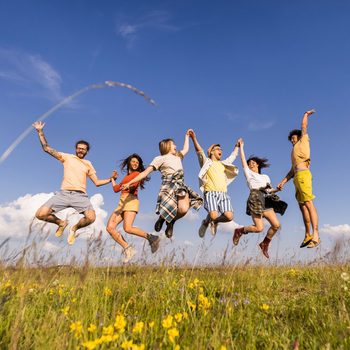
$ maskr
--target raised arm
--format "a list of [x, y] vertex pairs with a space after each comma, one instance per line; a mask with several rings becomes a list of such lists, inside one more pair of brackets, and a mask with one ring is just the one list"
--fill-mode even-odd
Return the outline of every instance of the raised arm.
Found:
[[185, 137], [183, 148], [180, 152], [184, 157], [188, 152], [189, 150], [189, 134], [191, 130], [192, 129], [188, 129], [186, 132]]
[[237, 143], [240, 149], [240, 154], [242, 165], [243, 168], [247, 168], [248, 166], [245, 155], [244, 148], [244, 141], [241, 137], [241, 139], [239, 139]]
[[113, 170], [111, 177], [107, 179], [99, 179], [96, 174], [96, 173], [91, 175], [90, 178], [94, 184], [98, 187], [105, 185], [112, 182], [113, 185], [113, 181], [117, 178], [118, 174], [116, 170]]
[[189, 136], [192, 140], [193, 144], [195, 148], [196, 152], [203, 152], [203, 150], [198, 141], [195, 133], [194, 130], [190, 129], [189, 132]]
[[242, 139], [238, 139], [234, 147], [234, 149], [228, 158], [225, 159], [226, 162], [233, 163], [235, 159], [236, 159], [238, 154], [239, 144]]
[[122, 191], [124, 189], [129, 189], [132, 184], [139, 182], [145, 178], [154, 170], [152, 166], [148, 166], [144, 171], [137, 175], [137, 176], [127, 183], [122, 185], [121, 187]]
[[44, 151], [60, 161], [63, 161], [63, 157], [61, 156], [59, 152], [49, 146], [45, 137], [43, 129], [45, 125], [46, 124], [40, 121], [38, 121], [32, 124], [32, 125], [36, 130], [38, 133], [39, 139], [41, 144]]
[[306, 111], [303, 116], [302, 121], [301, 127], [302, 135], [302, 136], [307, 134], [308, 119], [315, 111], [313, 108], [312, 110]]

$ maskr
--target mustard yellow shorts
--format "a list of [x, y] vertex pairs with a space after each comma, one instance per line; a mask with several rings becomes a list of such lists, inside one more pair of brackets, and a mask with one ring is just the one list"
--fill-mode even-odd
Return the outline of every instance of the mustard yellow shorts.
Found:
[[139, 201], [137, 196], [130, 194], [123, 194], [120, 198], [117, 208], [113, 211], [116, 213], [121, 213], [125, 211], [132, 211], [137, 213], [139, 210]]
[[304, 170], [296, 172], [294, 176], [294, 183], [296, 191], [295, 195], [298, 202], [301, 203], [305, 203], [305, 202], [313, 200], [315, 197], [312, 192], [312, 175], [309, 169], [305, 170]]

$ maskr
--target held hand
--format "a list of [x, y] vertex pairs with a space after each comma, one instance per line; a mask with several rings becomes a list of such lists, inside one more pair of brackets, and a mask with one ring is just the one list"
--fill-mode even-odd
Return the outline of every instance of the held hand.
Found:
[[282, 191], [283, 187], [285, 183], [286, 182], [281, 181], [276, 187], [276, 189], [279, 189], [277, 190]]
[[244, 142], [243, 138], [239, 138], [237, 141], [236, 145], [239, 147], [244, 146]]
[[189, 137], [192, 139], [196, 138], [196, 135], [193, 129], [189, 129], [187, 132]]
[[315, 109], [311, 109], [311, 110], [305, 112], [306, 115], [309, 116], [315, 113], [317, 111]]
[[115, 181], [116, 180], [118, 176], [118, 172], [115, 170], [113, 170], [112, 173], [111, 179], [112, 177]]
[[38, 121], [32, 124], [32, 125], [38, 132], [40, 131], [44, 128], [45, 124], [44, 122]]
[[121, 190], [128, 190], [130, 187], [129, 183], [125, 184], [124, 183], [121, 187]]
[[188, 129], [186, 132], [186, 136], [190, 136], [193, 131], [192, 129]]

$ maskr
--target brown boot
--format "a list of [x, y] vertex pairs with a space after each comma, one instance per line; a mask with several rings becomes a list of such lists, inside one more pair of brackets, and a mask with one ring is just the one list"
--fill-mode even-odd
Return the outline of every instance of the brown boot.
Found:
[[263, 255], [267, 258], [269, 258], [268, 249], [269, 245], [271, 241], [269, 238], [265, 237], [265, 238], [259, 245], [262, 251]]
[[241, 237], [245, 232], [244, 231], [244, 227], [239, 228], [235, 229], [233, 237], [233, 243], [234, 245], [238, 245], [239, 241]]

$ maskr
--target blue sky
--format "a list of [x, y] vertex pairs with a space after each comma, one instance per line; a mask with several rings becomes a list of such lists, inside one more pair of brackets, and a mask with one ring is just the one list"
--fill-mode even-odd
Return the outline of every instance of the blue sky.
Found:
[[[348, 162], [349, 99], [350, 5], [347, 1], [227, 1], [214, 2], [192, 1], [63, 1], [52, 3], [41, 1], [3, 1], [0, 5], [0, 100], [1, 109], [0, 154], [39, 116], [66, 96], [89, 84], [109, 80], [127, 82], [143, 90], [157, 101], [158, 107], [153, 107], [140, 97], [124, 89], [91, 90], [48, 118], [45, 130], [50, 145], [60, 151], [73, 152], [75, 140], [85, 138], [93, 145], [87, 159], [92, 160], [100, 178], [107, 177], [121, 159], [133, 152], [139, 153], [147, 165], [158, 153], [158, 140], [172, 136], [180, 148], [186, 128], [194, 128], [204, 148], [215, 142], [222, 145], [225, 154], [229, 154], [237, 138], [244, 137], [247, 153], [269, 158], [271, 165], [267, 172], [274, 184], [278, 183], [289, 169], [291, 147], [287, 140], [288, 131], [298, 127], [305, 109], [314, 108], [318, 111], [310, 120], [309, 131], [311, 142], [314, 189], [324, 244], [318, 251], [301, 251], [297, 248], [303, 236], [301, 217], [295, 201], [293, 183], [287, 184], [281, 196], [289, 205], [288, 212], [280, 219], [283, 227], [278, 239], [281, 251], [287, 250], [305, 259], [326, 253], [338, 237], [350, 234], [347, 197], [350, 188], [344, 177], [350, 170]], [[62, 173], [61, 165], [42, 151], [34, 130], [0, 166], [0, 204], [3, 210], [3, 222], [16, 219], [15, 213], [10, 220], [6, 212], [13, 209], [15, 200], [27, 194], [49, 193], [59, 189]], [[153, 221], [145, 218], [152, 217], [160, 181], [159, 174], [154, 173], [145, 190], [140, 192], [141, 208], [138, 224], [151, 231]], [[248, 189], [242, 172], [229, 189], [237, 223], [250, 224], [250, 219], [244, 212]], [[201, 242], [197, 236], [197, 228], [205, 214], [202, 208], [198, 217], [193, 215], [174, 228], [179, 242], [187, 241], [194, 250]], [[90, 183], [87, 189], [90, 195], [101, 193], [105, 202], [100, 206], [109, 214], [119, 200], [108, 185], [98, 189]], [[198, 191], [197, 174], [199, 170], [193, 146], [184, 161], [187, 182]], [[229, 242], [230, 233], [219, 231], [213, 245], [218, 252]], [[248, 244], [253, 254], [259, 253], [256, 248], [257, 238], [251, 235]]]

